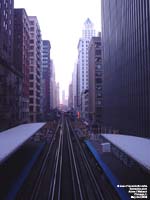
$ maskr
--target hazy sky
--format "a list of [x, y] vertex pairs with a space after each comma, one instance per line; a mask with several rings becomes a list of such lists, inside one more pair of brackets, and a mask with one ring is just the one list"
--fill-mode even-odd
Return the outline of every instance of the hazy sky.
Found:
[[89, 17], [94, 24], [97, 32], [101, 30], [101, 25], [100, 0], [14, 0], [15, 8], [25, 8], [28, 15], [37, 16], [41, 30], [43, 40], [50, 40], [51, 44], [51, 58], [54, 63], [56, 74], [56, 79], [60, 84], [60, 88], [61, 90], [65, 89], [68, 94], [68, 86], [71, 81], [72, 71], [73, 73], [74, 63], [76, 62], [78, 53], [77, 51], [77, 47], [79, 39], [82, 35], [82, 28], [85, 21]]

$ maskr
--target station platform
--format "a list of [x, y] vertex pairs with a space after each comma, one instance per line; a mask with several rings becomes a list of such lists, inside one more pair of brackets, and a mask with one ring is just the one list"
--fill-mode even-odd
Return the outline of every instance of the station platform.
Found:
[[150, 172], [150, 158], [149, 154], [150, 150], [150, 139], [138, 137], [128, 135], [112, 134], [101, 134], [102, 138], [103, 137], [112, 144], [119, 148], [121, 150], [127, 155], [137, 162], [138, 162], [140, 166], [146, 169], [146, 170]]
[[124, 188], [120, 188], [117, 186], [121, 184], [117, 177], [114, 175], [109, 167], [103, 160], [101, 156], [97, 151], [93, 144], [88, 140], [86, 140], [85, 143], [93, 155], [100, 166], [101, 170], [102, 169], [106, 176], [109, 181], [114, 188], [115, 190], [118, 194], [121, 200], [129, 200], [130, 198], [127, 192], [127, 191], [124, 190]]
[[41, 142], [28, 141], [23, 145], [13, 154], [4, 162], [0, 165], [0, 199], [11, 200], [18, 199], [16, 198], [17, 194], [23, 185], [25, 183], [26, 179], [30, 173], [32, 168], [36, 162], [45, 146], [45, 143]]
[[[150, 150], [150, 139], [136, 137], [132, 136], [115, 134], [93, 134], [89, 139], [85, 141], [86, 145], [94, 156], [103, 171], [112, 185], [119, 195], [121, 200], [126, 198], [123, 191], [122, 193], [122, 188], [118, 187], [119, 185], [127, 186], [124, 190], [130, 198], [131, 200], [131, 196], [129, 192], [130, 186], [135, 185], [143, 186], [145, 185], [148, 189], [148, 198], [150, 194], [150, 158], [149, 154]], [[103, 147], [104, 144], [110, 144], [109, 151], [104, 152]]]
[[46, 123], [28, 123], [30, 124], [26, 124], [20, 125], [18, 126], [7, 130], [2, 132], [0, 132], [0, 164], [3, 162], [12, 154], [31, 137], [41, 129], [45, 124]]

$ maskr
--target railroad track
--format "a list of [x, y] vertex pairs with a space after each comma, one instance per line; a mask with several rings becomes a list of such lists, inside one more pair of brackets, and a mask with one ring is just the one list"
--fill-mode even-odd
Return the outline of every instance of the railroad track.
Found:
[[[51, 141], [48, 145], [47, 143], [44, 151], [40, 157], [39, 164], [39, 165], [34, 167], [30, 173], [28, 178], [25, 182], [25, 183], [19, 192], [16, 198], [18, 200], [32, 200], [37, 199], [35, 200], [42, 199], [47, 199], [47, 192], [45, 192], [45, 191], [49, 190], [48, 186], [50, 183], [50, 178], [48, 177], [51, 177], [53, 172], [54, 166], [53, 167], [54, 161], [54, 157], [57, 146], [55, 141], [58, 140], [60, 128], [61, 126], [61, 119], [58, 123], [57, 127], [53, 136], [52, 137]], [[41, 194], [42, 189], [44, 192], [42, 193]]]
[[83, 149], [77, 136], [78, 135], [75, 135], [71, 126], [70, 122], [68, 122], [68, 128], [70, 132], [71, 137], [72, 135], [72, 139], [74, 142], [74, 150], [76, 153], [76, 161], [78, 168], [79, 174], [80, 172], [81, 185], [83, 193], [83, 199], [86, 200], [103, 200], [105, 199], [103, 194], [101, 190], [101, 188], [97, 181], [93, 172], [93, 170], [85, 153]]
[[[54, 176], [58, 175], [57, 171], [58, 169], [58, 165], [60, 154], [61, 145], [62, 141], [62, 120], [61, 120], [58, 125], [54, 135], [50, 144], [44, 160], [39, 174], [36, 181], [30, 197], [30, 200], [38, 200], [43, 199], [41, 200], [48, 199], [54, 199], [53, 194], [54, 196], [53, 192], [55, 184], [56, 177]], [[59, 145], [56, 144], [58, 143]]]
[[22, 193], [21, 196], [23, 197], [22, 200], [28, 199], [29, 200], [92, 200], [102, 200], [106, 199], [107, 200], [104, 196], [103, 192], [100, 185], [95, 177], [95, 175], [86, 155], [77, 137], [74, 133], [68, 118], [62, 116], [62, 118], [58, 125], [54, 135], [47, 151], [45, 155], [39, 172], [36, 179], [32, 185], [32, 189], [30, 189], [28, 194]]
[[55, 162], [55, 168], [53, 176], [51, 177], [51, 181], [49, 193], [48, 198], [50, 200], [77, 200], [83, 200], [82, 192], [81, 190], [79, 176], [77, 169], [77, 164], [76, 164], [74, 152], [71, 138], [66, 119], [63, 118], [63, 121], [61, 127], [59, 139], [58, 147], [56, 151]]
[[82, 183], [84, 188], [85, 194], [85, 199], [88, 200], [94, 199], [95, 200], [118, 200], [120, 199], [118, 195], [114, 190], [112, 186], [109, 182], [105, 175], [100, 168], [100, 167], [94, 157], [89, 151], [87, 147], [84, 143], [80, 141], [79, 137], [74, 131], [71, 125], [70, 120], [69, 122], [69, 127], [71, 134], [75, 141], [74, 148], [76, 152], [78, 160], [77, 162], [79, 163], [78, 165], [80, 169], [79, 170], [81, 173], [81, 179], [83, 180]]
[[[61, 130], [59, 144], [58, 146], [56, 164], [54, 176], [55, 177], [52, 181], [53, 186], [53, 194], [49, 196], [51, 200], [89, 200], [104, 200], [104, 197], [102, 192], [95, 178], [92, 170], [91, 167], [88, 162], [86, 155], [85, 155], [79, 142], [72, 134], [72, 130], [70, 126], [70, 124], [66, 118], [64, 119], [63, 120], [63, 127]], [[80, 153], [82, 152], [80, 159], [81, 160], [77, 159], [77, 155], [74, 146], [78, 146], [78, 150]], [[85, 183], [84, 181], [85, 177], [82, 175], [84, 169], [86, 171], [86, 180], [89, 180]], [[88, 191], [85, 186], [88, 182]], [[90, 191], [89, 193], [89, 189], [90, 187]], [[83, 168], [83, 170], [80, 169]], [[82, 163], [82, 168], [81, 166]]]

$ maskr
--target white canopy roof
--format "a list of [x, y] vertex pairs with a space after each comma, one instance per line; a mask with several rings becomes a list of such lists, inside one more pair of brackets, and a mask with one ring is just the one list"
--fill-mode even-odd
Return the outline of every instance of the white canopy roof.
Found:
[[103, 138], [104, 137], [112, 143], [135, 160], [149, 170], [150, 170], [150, 139], [143, 138], [132, 136], [127, 135], [111, 134], [102, 134]]
[[44, 123], [29, 123], [31, 124], [26, 124], [20, 125], [16, 127], [6, 130], [7, 131], [0, 132], [0, 163], [2, 162], [10, 155], [15, 151], [24, 143], [33, 135], [41, 128], [46, 124]]

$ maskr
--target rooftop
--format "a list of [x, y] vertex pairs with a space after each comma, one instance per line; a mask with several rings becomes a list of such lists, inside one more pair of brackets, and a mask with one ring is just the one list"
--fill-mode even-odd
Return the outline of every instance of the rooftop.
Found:
[[0, 132], [0, 163], [1, 163], [14, 152], [22, 145], [32, 136], [40, 129], [46, 124], [44, 123], [29, 123], [31, 124], [26, 124], [20, 125], [16, 127], [12, 128], [2, 132]]
[[132, 136], [127, 135], [113, 134], [103, 134], [101, 135], [113, 144], [120, 149], [125, 153], [147, 169], [150, 170], [150, 158], [149, 154], [150, 150], [150, 139], [143, 138]]

